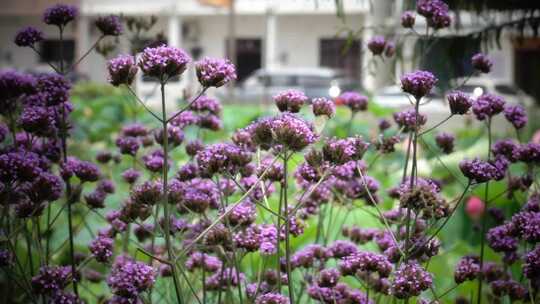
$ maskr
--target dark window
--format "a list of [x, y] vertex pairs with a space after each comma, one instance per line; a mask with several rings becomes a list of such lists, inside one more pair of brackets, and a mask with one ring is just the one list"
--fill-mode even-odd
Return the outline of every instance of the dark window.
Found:
[[433, 72], [438, 79], [438, 86], [444, 89], [451, 87], [450, 80], [471, 75], [473, 71], [470, 58], [479, 51], [480, 47], [479, 40], [477, 39], [465, 37], [437, 37], [432, 39], [419, 39], [416, 45], [416, 50], [418, 54], [425, 54], [420, 59], [420, 65], [421, 69]]
[[345, 39], [334, 38], [336, 39], [321, 39], [319, 45], [319, 50], [320, 66], [332, 68], [341, 70], [347, 78], [361, 79], [360, 70], [361, 62], [360, 41], [356, 40], [352, 41]]
[[[262, 44], [261, 39], [236, 39], [236, 57], [237, 81], [239, 83], [256, 70], [261, 68], [262, 62]], [[225, 44], [227, 54], [226, 58], [232, 58], [232, 56], [229, 56], [228, 39], [226, 39]]]
[[75, 43], [73, 39], [68, 39], [62, 41], [58, 39], [48, 39], [40, 42], [40, 56], [39, 61], [43, 63], [44, 62], [59, 62], [63, 55], [65, 62], [70, 63], [74, 63], [75, 49]]
[[518, 95], [519, 92], [517, 88], [511, 85], [503, 84], [499, 85], [495, 85], [495, 90], [501, 94], [510, 95]]

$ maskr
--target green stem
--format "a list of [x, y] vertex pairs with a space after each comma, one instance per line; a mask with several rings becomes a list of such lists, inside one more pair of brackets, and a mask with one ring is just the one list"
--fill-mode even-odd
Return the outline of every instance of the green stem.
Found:
[[[170, 230], [170, 220], [168, 196], [168, 152], [168, 127], [166, 119], [167, 111], [166, 112], [165, 91], [165, 84], [163, 81], [161, 84], [162, 117], [163, 144], [164, 162], [162, 171], [163, 175], [162, 178], [163, 200], [162, 204], [164, 209], [165, 224], [164, 230], [167, 253], [168, 253], [168, 258], [171, 262], [174, 258], [172, 248]], [[177, 302], [182, 304], [181, 293], [176, 270], [176, 264], [173, 263], [169, 266], [171, 267]]]
[[[483, 269], [484, 262], [485, 242], [485, 236], [487, 228], [487, 217], [484, 212], [481, 219], [481, 234], [480, 257], [480, 261], [479, 265], [480, 269]], [[491, 124], [491, 118], [488, 118], [487, 122], [488, 140], [488, 154], [487, 159], [489, 160], [491, 156], [491, 143], [492, 139]], [[477, 300], [477, 304], [482, 304], [482, 294], [483, 280], [482, 275], [478, 276], [477, 295], [478, 296]], [[489, 181], [487, 181], [485, 185], [484, 201], [486, 202], [486, 209], [487, 207], [488, 198], [489, 192]]]
[[286, 266], [289, 296], [290, 302], [291, 304], [295, 304], [294, 297], [293, 281], [291, 275], [292, 271], [290, 257], [291, 252], [290, 243], [290, 223], [288, 203], [288, 167], [287, 169], [288, 163], [288, 159], [289, 155], [287, 153], [287, 149], [284, 152], [284, 198], [284, 211], [286, 220], [285, 221], [285, 231], [286, 253]]

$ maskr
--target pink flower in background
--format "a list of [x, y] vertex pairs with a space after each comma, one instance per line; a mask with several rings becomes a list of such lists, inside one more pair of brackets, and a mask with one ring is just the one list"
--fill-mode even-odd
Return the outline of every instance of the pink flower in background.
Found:
[[484, 212], [485, 210], [485, 204], [479, 197], [475, 196], [471, 196], [466, 203], [465, 210], [466, 213], [471, 219], [476, 220], [480, 218]]

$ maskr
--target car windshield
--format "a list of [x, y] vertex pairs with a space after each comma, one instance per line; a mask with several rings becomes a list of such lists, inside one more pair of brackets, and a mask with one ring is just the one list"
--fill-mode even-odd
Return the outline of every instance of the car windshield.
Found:
[[314, 76], [299, 76], [298, 79], [298, 85], [302, 87], [310, 88], [323, 87], [329, 87], [331, 83], [332, 79], [332, 78], [328, 77]]
[[297, 86], [298, 80], [296, 76], [290, 75], [271, 75], [266, 77], [266, 85], [270, 87], [280, 87]]
[[508, 95], [518, 95], [518, 93], [519, 93], [517, 88], [511, 85], [505, 84], [500, 84], [495, 86], [495, 89], [498, 93]]
[[460, 87], [459, 90], [465, 93], [477, 95], [481, 95], [487, 92], [487, 88], [485, 86], [481, 85], [468, 84]]

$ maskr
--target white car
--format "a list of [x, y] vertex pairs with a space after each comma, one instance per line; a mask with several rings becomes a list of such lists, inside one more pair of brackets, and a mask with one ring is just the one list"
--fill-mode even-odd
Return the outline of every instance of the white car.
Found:
[[[386, 87], [385, 87], [375, 92], [373, 98], [373, 102], [380, 106], [393, 109], [400, 110], [412, 107], [413, 103], [412, 97], [404, 92], [399, 86], [395, 85]], [[421, 107], [422, 112], [433, 113], [447, 113], [448, 109], [443, 101], [441, 96], [437, 89], [433, 89], [431, 94], [422, 100]]]
[[[282, 91], [289, 89], [297, 89], [303, 91], [309, 98], [322, 97], [335, 98], [345, 91], [352, 90], [358, 90], [360, 86], [358, 81], [346, 77], [338, 71], [327, 68], [274, 68], [270, 69], [260, 69], [255, 71], [242, 82], [239, 86], [234, 89], [234, 101], [239, 102], [267, 102], [271, 101], [272, 97]], [[229, 97], [226, 92], [215, 92], [223, 101]]]
[[490, 93], [498, 95], [504, 98], [507, 103], [514, 104], [520, 104], [527, 108], [533, 106], [535, 103], [533, 98], [525, 93], [515, 85], [507, 81], [494, 79], [486, 77], [475, 77], [468, 79], [459, 79], [455, 81], [459, 84], [466, 83], [457, 88], [459, 90], [469, 94], [474, 98], [476, 98], [485, 93]]

